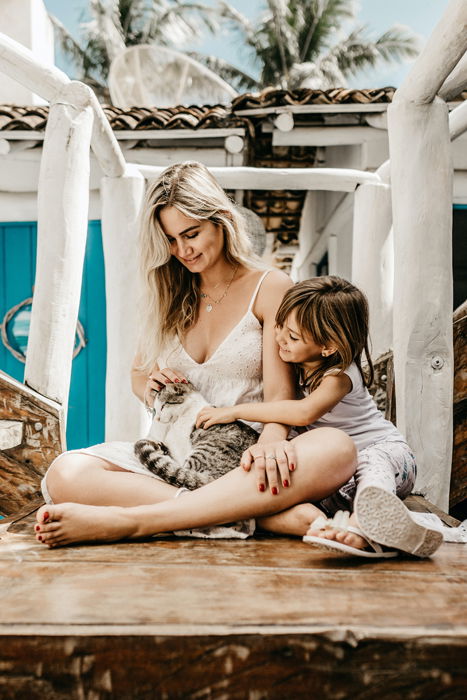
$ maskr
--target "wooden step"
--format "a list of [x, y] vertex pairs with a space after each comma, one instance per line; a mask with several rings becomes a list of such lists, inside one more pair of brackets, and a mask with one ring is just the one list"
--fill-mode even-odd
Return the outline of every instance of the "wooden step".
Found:
[[9, 515], [16, 512], [40, 495], [40, 481], [52, 461], [66, 448], [62, 407], [55, 402], [42, 396], [28, 387], [0, 371], [0, 514]]
[[0, 623], [0, 698], [75, 700], [83, 698], [133, 700], [160, 698], [201, 700], [257, 698], [263, 700], [309, 700], [318, 696], [332, 700], [458, 698], [467, 697], [467, 607], [464, 600], [467, 583], [467, 545], [445, 543], [432, 559], [422, 560], [407, 557], [387, 560], [344, 559], [315, 549], [294, 538], [257, 536], [245, 541], [203, 541], [170, 537], [131, 543], [70, 547], [51, 551], [34, 541], [32, 519], [24, 532], [0, 534], [0, 588], [2, 600]]

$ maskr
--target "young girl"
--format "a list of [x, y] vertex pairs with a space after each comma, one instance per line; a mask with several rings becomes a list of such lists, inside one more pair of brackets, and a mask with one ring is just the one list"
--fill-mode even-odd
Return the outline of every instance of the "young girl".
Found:
[[[225, 423], [239, 419], [254, 421], [283, 423], [306, 430], [327, 426], [341, 429], [353, 439], [358, 451], [358, 464], [355, 476], [333, 495], [321, 501], [315, 512], [315, 518], [305, 539], [309, 543], [364, 556], [394, 556], [398, 553], [384, 551], [376, 543], [421, 556], [430, 556], [442, 543], [442, 535], [415, 522], [396, 495], [403, 498], [411, 492], [415, 483], [416, 469], [414, 457], [407, 443], [393, 424], [385, 419], [376, 406], [367, 389], [373, 379], [373, 369], [368, 348], [368, 304], [364, 294], [349, 282], [334, 276], [314, 278], [297, 284], [286, 292], [276, 316], [276, 339], [282, 359], [295, 365], [303, 398], [262, 403], [247, 403], [225, 408], [205, 407], [198, 416], [197, 425], [206, 428], [217, 423]], [[363, 352], [366, 358], [368, 372], [366, 377], [362, 368]], [[352, 511], [354, 503], [356, 512], [349, 516], [338, 511]], [[325, 515], [337, 515], [331, 520], [326, 520]], [[290, 474], [286, 473], [280, 477], [287, 480]]]

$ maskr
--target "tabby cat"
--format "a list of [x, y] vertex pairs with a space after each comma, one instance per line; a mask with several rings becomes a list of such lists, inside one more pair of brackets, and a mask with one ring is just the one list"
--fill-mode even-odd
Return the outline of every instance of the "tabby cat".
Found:
[[201, 408], [209, 404], [191, 383], [169, 383], [157, 393], [154, 403], [153, 421], [147, 438], [135, 442], [135, 453], [141, 462], [152, 472], [174, 486], [195, 489], [221, 476], [239, 465], [241, 454], [258, 440], [258, 433], [248, 425], [240, 422], [214, 425], [205, 430], [195, 428], [196, 417]]

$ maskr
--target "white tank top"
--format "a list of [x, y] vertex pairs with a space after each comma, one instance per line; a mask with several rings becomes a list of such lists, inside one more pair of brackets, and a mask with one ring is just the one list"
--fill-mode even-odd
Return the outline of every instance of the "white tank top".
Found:
[[[165, 348], [158, 359], [159, 368], [169, 367], [185, 375], [211, 404], [217, 406], [229, 406], [242, 403], [263, 401], [262, 356], [262, 327], [252, 310], [259, 290], [264, 279], [270, 271], [265, 271], [261, 276], [250, 300], [247, 312], [231, 330], [208, 359], [201, 363], [196, 362], [186, 351], [178, 338], [174, 338]], [[259, 433], [263, 427], [262, 423], [249, 423]]]
[[[341, 429], [353, 439], [358, 451], [383, 440], [405, 440], [392, 423], [384, 418], [363, 382], [361, 375], [356, 364], [353, 363], [343, 372], [348, 375], [352, 383], [352, 389], [335, 407], [310, 426], [311, 428], [324, 427], [333, 427]], [[325, 374], [337, 373], [339, 370], [330, 370]]]

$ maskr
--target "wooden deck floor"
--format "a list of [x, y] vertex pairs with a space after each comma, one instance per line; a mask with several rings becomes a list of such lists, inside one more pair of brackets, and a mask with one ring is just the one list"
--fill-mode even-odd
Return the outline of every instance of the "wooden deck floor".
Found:
[[2, 533], [0, 543], [0, 698], [46, 699], [163, 698], [223, 699], [370, 698], [466, 699], [467, 695], [467, 545], [445, 544], [432, 560], [401, 559], [376, 561], [344, 559], [316, 550], [292, 538], [259, 537], [243, 541], [206, 541], [173, 538], [102, 546], [83, 546], [51, 551], [38, 545], [24, 524], [14, 532]]

